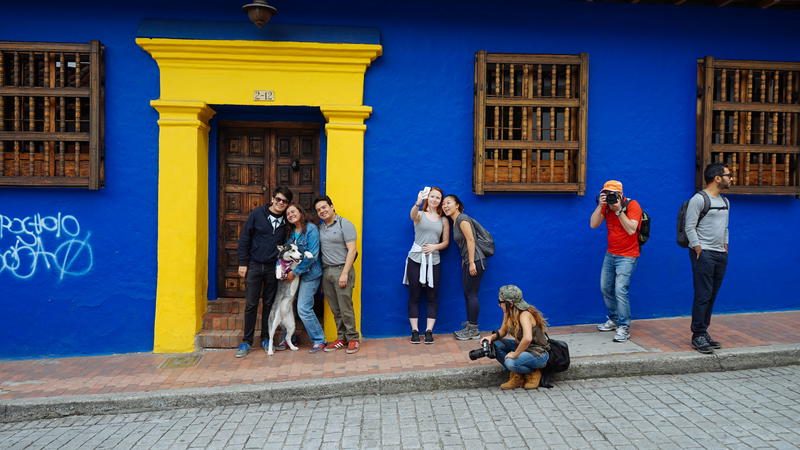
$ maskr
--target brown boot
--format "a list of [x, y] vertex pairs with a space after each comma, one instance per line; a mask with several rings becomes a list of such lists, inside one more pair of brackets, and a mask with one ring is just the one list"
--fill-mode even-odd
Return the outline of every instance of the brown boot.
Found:
[[523, 375], [514, 372], [510, 372], [509, 379], [508, 381], [500, 385], [500, 388], [506, 390], [511, 389], [515, 389], [523, 386], [525, 380]]
[[525, 375], [524, 389], [536, 389], [539, 387], [542, 375], [540, 370], [537, 369], [530, 374]]

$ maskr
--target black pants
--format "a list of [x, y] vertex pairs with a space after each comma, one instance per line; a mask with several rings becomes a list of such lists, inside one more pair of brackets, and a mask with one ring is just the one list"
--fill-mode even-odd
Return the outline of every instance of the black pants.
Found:
[[268, 317], [270, 312], [275, 298], [277, 287], [277, 280], [275, 274], [275, 263], [263, 263], [251, 262], [248, 267], [246, 278], [246, 301], [244, 317], [244, 329], [243, 342], [253, 345], [253, 340], [255, 329], [255, 325], [260, 297], [262, 300], [262, 306], [261, 335], [262, 341], [268, 339], [269, 330], [268, 325]]
[[692, 265], [694, 293], [691, 328], [693, 338], [706, 333], [710, 323], [714, 303], [718, 292], [721, 286], [727, 265], [729, 255], [725, 252], [703, 250], [698, 259], [694, 250], [690, 248], [689, 253]]
[[407, 261], [407, 276], [409, 284], [409, 291], [408, 314], [410, 319], [419, 318], [419, 301], [423, 290], [427, 295], [427, 319], [436, 319], [438, 308], [437, 299], [440, 275], [440, 264], [433, 265], [433, 288], [427, 285], [422, 285], [419, 280], [421, 264], [415, 262], [409, 258]]
[[466, 305], [467, 319], [471, 324], [478, 324], [479, 306], [480, 308], [478, 294], [482, 277], [485, 271], [484, 266], [486, 261], [476, 263], [477, 274], [473, 277], [469, 272], [469, 263], [462, 264], [462, 282]]

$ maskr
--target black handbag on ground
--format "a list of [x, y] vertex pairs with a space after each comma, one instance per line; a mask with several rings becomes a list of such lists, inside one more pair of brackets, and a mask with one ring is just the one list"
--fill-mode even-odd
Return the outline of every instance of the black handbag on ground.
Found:
[[540, 386], [547, 388], [553, 388], [552, 381], [554, 374], [568, 369], [570, 364], [569, 346], [566, 342], [559, 340], [552, 339], [546, 335], [550, 347], [547, 365], [542, 370], [542, 378], [540, 384]]

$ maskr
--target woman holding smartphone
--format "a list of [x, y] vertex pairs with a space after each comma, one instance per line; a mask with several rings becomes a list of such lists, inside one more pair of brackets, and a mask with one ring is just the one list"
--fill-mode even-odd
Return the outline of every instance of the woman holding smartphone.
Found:
[[419, 314], [419, 302], [422, 292], [427, 293], [427, 324], [424, 335], [424, 344], [433, 344], [434, 340], [432, 331], [436, 320], [437, 310], [437, 296], [440, 273], [440, 260], [439, 251], [446, 248], [449, 244], [449, 223], [444, 217], [442, 207], [443, 191], [437, 187], [423, 189], [418, 194], [417, 200], [410, 211], [410, 217], [414, 225], [415, 236], [413, 245], [407, 256], [404, 278], [404, 283], [409, 286], [408, 316], [411, 327], [411, 334], [410, 343], [415, 344], [420, 344], [420, 336], [418, 324]]

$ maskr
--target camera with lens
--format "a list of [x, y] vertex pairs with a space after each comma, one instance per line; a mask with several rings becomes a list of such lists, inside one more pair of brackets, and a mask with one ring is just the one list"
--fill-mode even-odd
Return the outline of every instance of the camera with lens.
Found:
[[615, 204], [619, 202], [619, 194], [615, 192], [609, 192], [606, 196], [606, 203], [610, 205], [611, 205]]
[[480, 358], [487, 357], [491, 359], [495, 359], [496, 357], [495, 349], [494, 345], [486, 340], [481, 340], [481, 348], [469, 351], [469, 358], [474, 361]]

